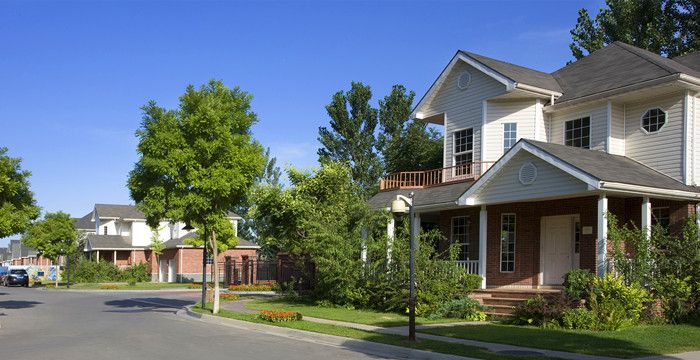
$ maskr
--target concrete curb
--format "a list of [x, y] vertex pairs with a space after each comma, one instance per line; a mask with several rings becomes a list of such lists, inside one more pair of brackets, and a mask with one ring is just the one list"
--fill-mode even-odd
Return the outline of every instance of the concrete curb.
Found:
[[187, 306], [177, 311], [177, 316], [186, 317], [197, 321], [201, 321], [244, 330], [260, 332], [267, 335], [283, 337], [299, 341], [303, 341], [322, 345], [338, 347], [371, 355], [393, 358], [406, 359], [445, 360], [463, 360], [472, 358], [463, 357], [454, 355], [444, 354], [402, 347], [349, 338], [306, 331], [248, 322], [211, 315], [203, 314], [192, 311], [191, 306]]
[[35, 288], [39, 291], [56, 292], [88, 293], [163, 293], [186, 292], [202, 292], [198, 289], [177, 288], [159, 289], [102, 289], [67, 289], [63, 288], [57, 289]]

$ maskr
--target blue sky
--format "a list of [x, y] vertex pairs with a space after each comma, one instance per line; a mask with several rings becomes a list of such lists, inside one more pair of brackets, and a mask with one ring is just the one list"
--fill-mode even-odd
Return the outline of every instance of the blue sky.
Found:
[[594, 14], [604, 1], [478, 2], [459, 1], [274, 2], [0, 2], [0, 146], [8, 147], [10, 155], [23, 158], [22, 166], [32, 172], [31, 185], [40, 206], [46, 211], [62, 210], [79, 217], [89, 212], [95, 203], [131, 203], [125, 184], [128, 172], [137, 159], [135, 131], [141, 122], [140, 107], [151, 99], [166, 107], [174, 107], [187, 84], [201, 84], [214, 77], [231, 86], [237, 85], [254, 95], [253, 108], [260, 118], [253, 135], [276, 156], [279, 162], [305, 168], [316, 165], [317, 129], [329, 122], [324, 106], [335, 91], [348, 88], [350, 81], [361, 81], [371, 86], [376, 100], [388, 93], [392, 84], [402, 83], [421, 97], [458, 48], [545, 71], [555, 70], [571, 59], [569, 30], [575, 25], [578, 9], [584, 7]]

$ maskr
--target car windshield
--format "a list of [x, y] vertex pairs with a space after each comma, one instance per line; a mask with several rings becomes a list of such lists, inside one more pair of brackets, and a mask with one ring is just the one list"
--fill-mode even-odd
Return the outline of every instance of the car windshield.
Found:
[[10, 274], [14, 274], [27, 275], [26, 270], [12, 270], [11, 269]]

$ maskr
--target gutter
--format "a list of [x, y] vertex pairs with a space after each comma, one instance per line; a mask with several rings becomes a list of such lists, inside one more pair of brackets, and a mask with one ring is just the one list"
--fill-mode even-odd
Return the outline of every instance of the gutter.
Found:
[[544, 95], [548, 97], [555, 96], [553, 97], [557, 98], [563, 95], [561, 92], [558, 92], [542, 88], [529, 85], [521, 83], [516, 83], [515, 88]]
[[644, 186], [627, 184], [622, 183], [601, 181], [600, 184], [599, 189], [604, 190], [609, 190], [626, 193], [635, 194], [644, 193], [652, 195], [656, 195], [664, 197], [685, 200], [691, 199], [694, 200], [700, 200], [700, 193], [680, 190], [664, 189]]

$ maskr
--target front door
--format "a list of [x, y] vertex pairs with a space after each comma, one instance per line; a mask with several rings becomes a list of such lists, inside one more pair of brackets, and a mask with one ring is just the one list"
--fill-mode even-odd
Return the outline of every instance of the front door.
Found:
[[174, 282], [175, 280], [176, 267], [176, 263], [174, 259], [169, 259], [171, 260], [168, 260], [169, 269], [168, 270], [168, 282]]
[[167, 262], [167, 260], [160, 260], [159, 273], [159, 282], [164, 282], [166, 278], [168, 269]]
[[564, 280], [564, 275], [573, 268], [573, 247], [574, 217], [570, 215], [542, 217], [541, 240], [541, 260], [542, 280], [542, 285], [561, 285]]

